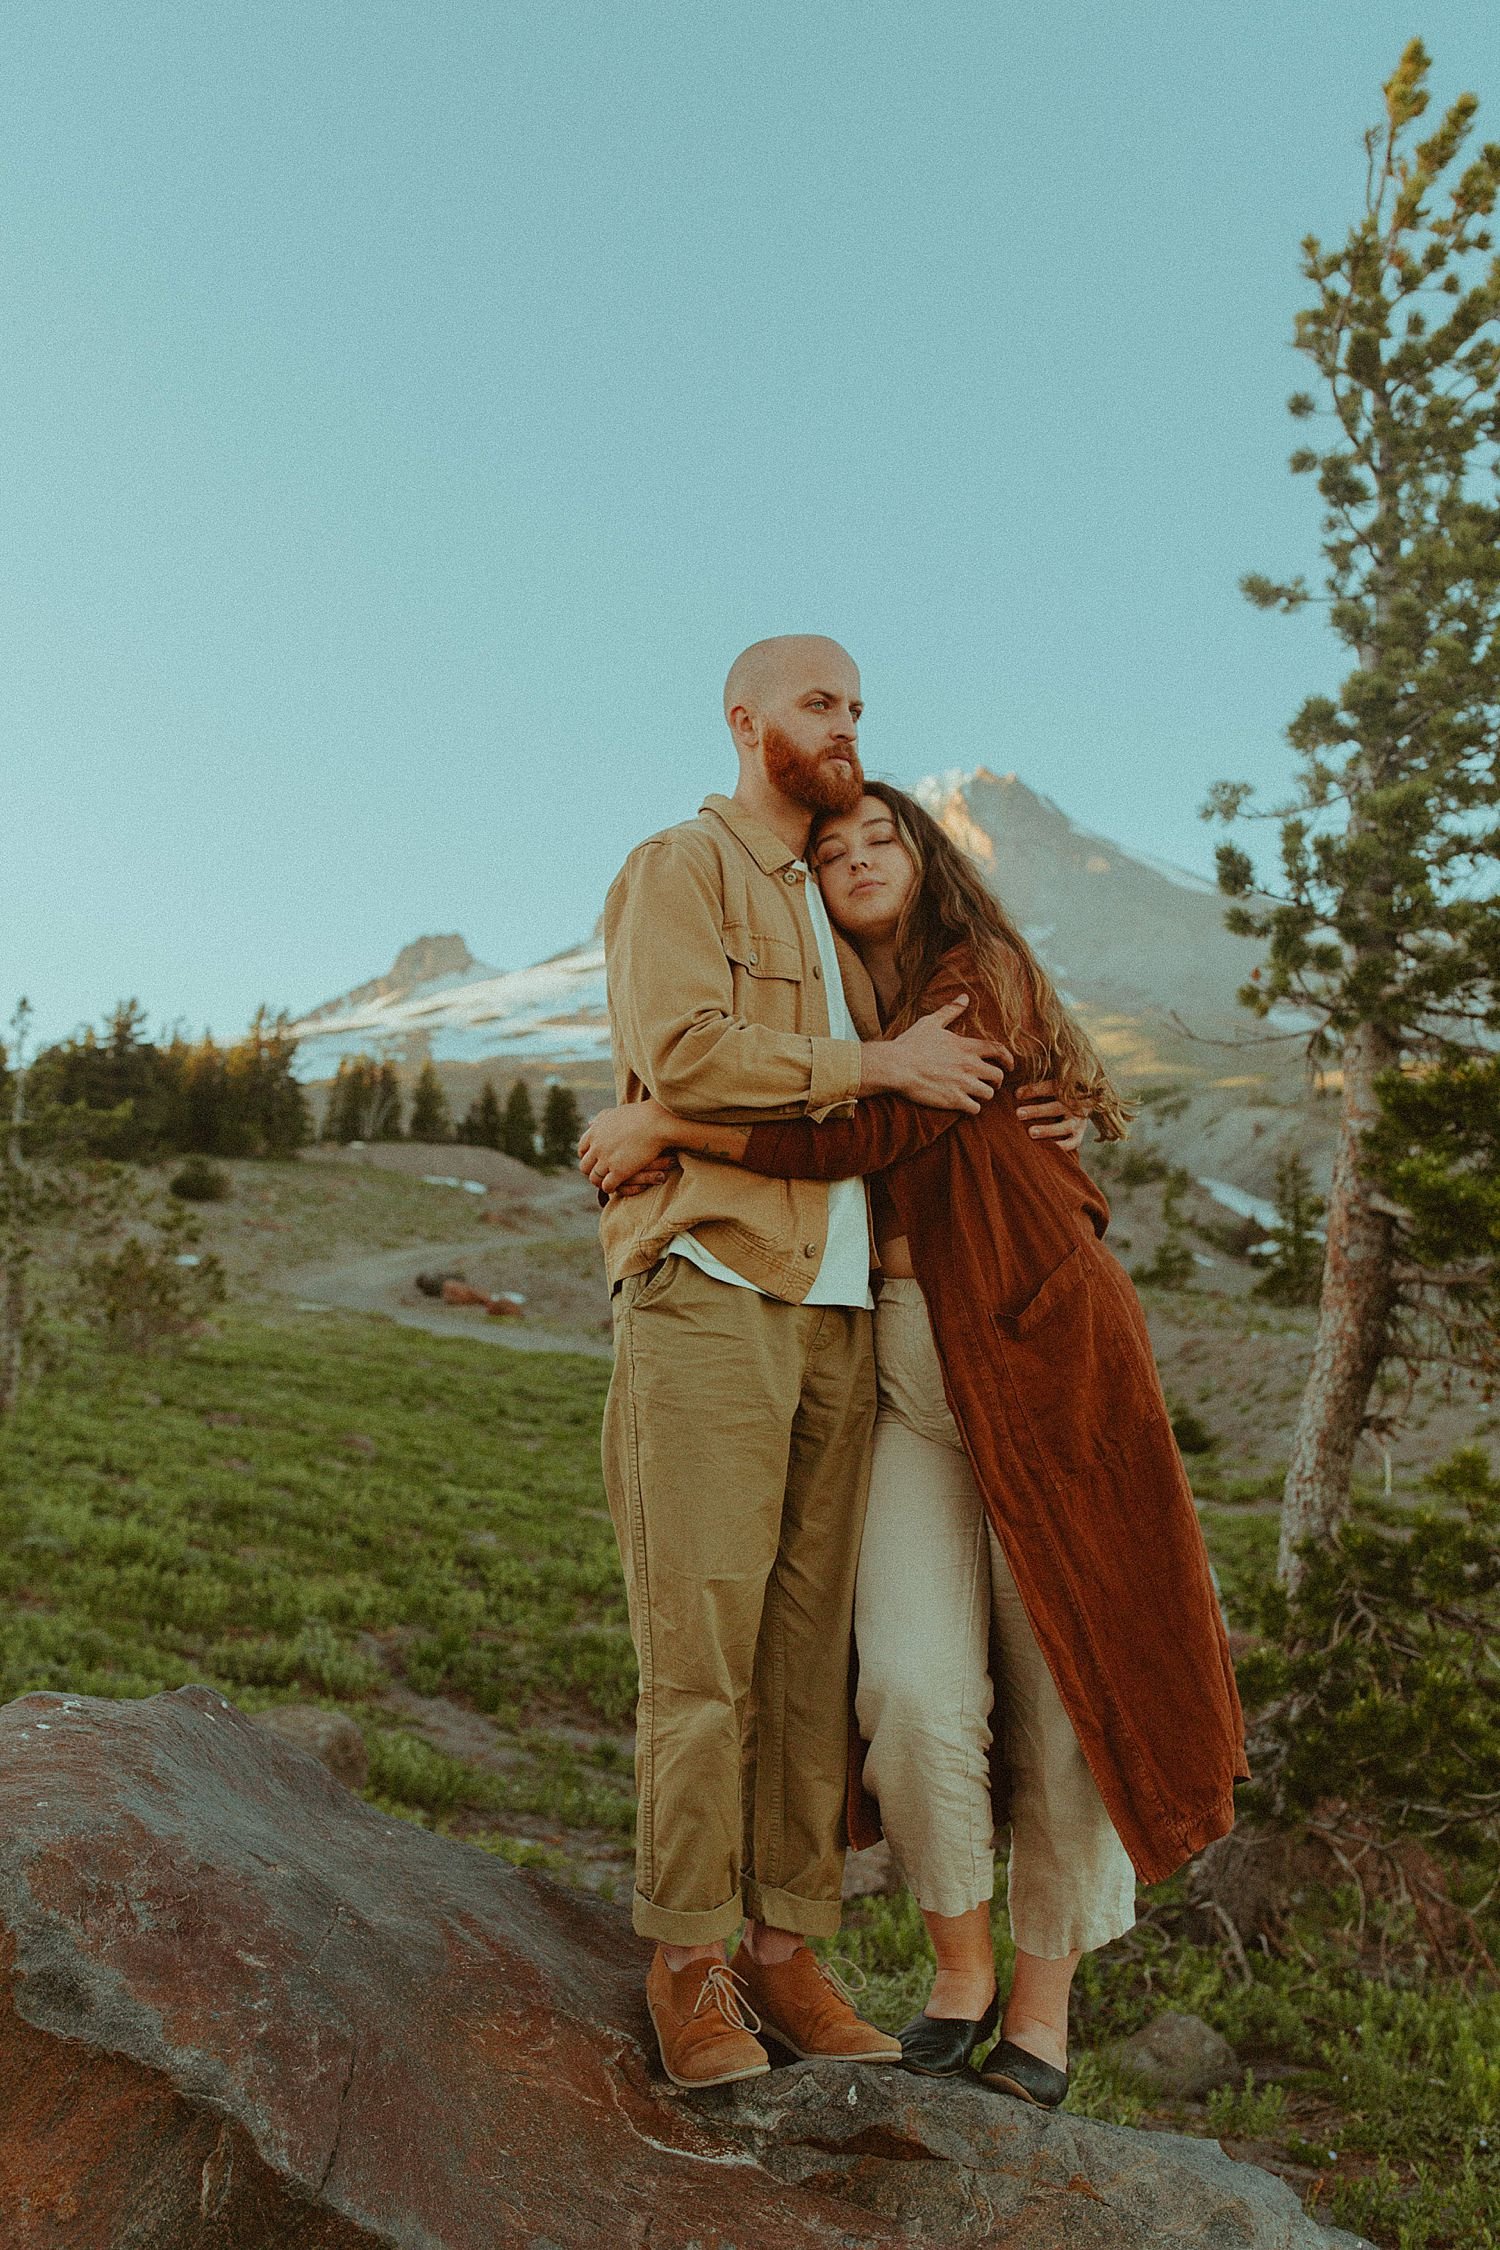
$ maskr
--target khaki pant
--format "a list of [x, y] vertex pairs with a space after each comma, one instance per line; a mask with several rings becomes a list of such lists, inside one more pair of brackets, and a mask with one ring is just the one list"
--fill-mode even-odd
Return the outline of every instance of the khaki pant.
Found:
[[961, 1914], [990, 1899], [993, 1887], [993, 1817], [989, 1770], [990, 1714], [996, 1703], [1011, 1791], [1010, 1921], [1017, 1946], [1043, 1959], [1098, 1948], [1130, 1929], [1134, 1920], [1134, 1869], [1114, 1830], [1028, 1621], [948, 1408], [923, 1296], [915, 1280], [886, 1280], [875, 1317], [880, 1400], [856, 1602], [860, 1729], [870, 1745], [864, 1779], [879, 1802], [883, 1826], [919, 1905], [944, 1917]]
[[844, 1845], [849, 1638], [875, 1397], [870, 1313], [860, 1308], [792, 1306], [711, 1278], [683, 1258], [671, 1255], [646, 1274], [626, 1278], [616, 1295], [616, 1360], [602, 1428], [605, 1485], [623, 1562], [640, 1677], [637, 1729], [638, 1819], [634, 1928], [661, 1941], [697, 1945], [727, 1936], [745, 1915], [812, 1937], [838, 1930]]

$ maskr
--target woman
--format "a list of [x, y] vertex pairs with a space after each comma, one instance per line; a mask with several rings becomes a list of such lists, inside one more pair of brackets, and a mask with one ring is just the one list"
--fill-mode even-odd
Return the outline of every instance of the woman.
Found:
[[[1078, 1959], [1131, 1927], [1135, 1877], [1155, 1883], [1233, 1823], [1233, 1783], [1246, 1776], [1240, 1708], [1207, 1560], [1134, 1289], [1103, 1242], [1108, 1206], [1070, 1149], [1033, 1142], [1008, 1085], [976, 1115], [920, 1109], [893, 1095], [861, 1100], [850, 1119], [728, 1127], [684, 1122], [652, 1101], [601, 1114], [582, 1143], [585, 1170], [610, 1193], [673, 1150], [691, 1150], [779, 1176], [831, 1178], [869, 1172], [882, 1280], [875, 1327], [880, 1396], [855, 1611], [863, 1789], [851, 1793], [851, 1842], [870, 1842], [882, 1824], [922, 1911], [938, 1964], [932, 1995], [900, 2039], [909, 2066], [938, 2074], [963, 2068], [999, 2017], [987, 1910], [993, 1883], [993, 1769], [1011, 1824], [1009, 1906], [1017, 1956], [1000, 2039], [981, 2075], [1004, 2090], [1052, 2107], [1067, 2091], [1067, 1999]], [[1063, 1105], [1118, 1138], [1129, 1113], [1029, 947], [967, 857], [912, 797], [874, 782], [853, 814], [820, 819], [809, 848], [826, 907], [869, 968], [888, 1032], [964, 998], [963, 1031], [1005, 1040], [1031, 1079], [1052, 1078]]]

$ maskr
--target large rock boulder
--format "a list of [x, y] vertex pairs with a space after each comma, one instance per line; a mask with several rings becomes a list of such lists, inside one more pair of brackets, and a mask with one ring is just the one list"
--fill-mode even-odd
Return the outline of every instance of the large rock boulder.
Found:
[[1216, 2089], [1238, 2083], [1242, 2070], [1234, 2048], [1216, 2031], [1196, 2015], [1165, 2011], [1109, 2051], [1116, 2064], [1150, 2091], [1171, 2100], [1197, 2099]]
[[617, 1909], [390, 1818], [350, 1796], [316, 1760], [197, 1686], [132, 1704], [35, 1694], [0, 1709], [0, 2199], [7, 2250], [614, 2250], [881, 2250], [881, 2245], [1002, 2241], [1015, 2250], [1144, 2250], [1164, 2239], [1209, 2250], [1325, 2250], [1329, 2242], [1282, 2183], [1201, 2141], [1040, 2114], [973, 2085], [921, 2083], [893, 2070], [807, 2065], [696, 2099], [676, 2095], [656, 2071], [640, 1994], [645, 1951]]

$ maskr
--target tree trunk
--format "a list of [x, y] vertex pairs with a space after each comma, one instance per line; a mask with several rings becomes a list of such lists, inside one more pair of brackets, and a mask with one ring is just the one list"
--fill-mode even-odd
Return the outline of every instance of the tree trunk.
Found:
[[1303, 1569], [1295, 1550], [1304, 1541], [1328, 1542], [1348, 1513], [1353, 1459], [1374, 1381], [1385, 1355], [1393, 1297], [1393, 1222], [1369, 1203], [1362, 1167], [1362, 1136], [1378, 1117], [1377, 1076], [1398, 1061], [1398, 1044], [1382, 1028], [1366, 1023], [1349, 1036], [1344, 1048], [1340, 1131], [1328, 1204], [1323, 1284], [1313, 1360], [1302, 1399], [1285, 1483], [1277, 1577], [1294, 1591]]
[[19, 1257], [13, 1257], [0, 1268], [0, 1420], [12, 1411], [18, 1399], [23, 1369], [23, 1344], [25, 1320], [25, 1284], [22, 1263]]

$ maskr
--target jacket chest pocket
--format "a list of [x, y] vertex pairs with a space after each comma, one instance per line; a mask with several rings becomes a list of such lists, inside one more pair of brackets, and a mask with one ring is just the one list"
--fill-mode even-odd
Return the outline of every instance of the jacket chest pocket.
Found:
[[724, 925], [723, 946], [732, 967], [735, 1011], [748, 1019], [778, 1030], [801, 1030], [803, 1014], [803, 967], [800, 947], [793, 939], [752, 929], [744, 923]]

